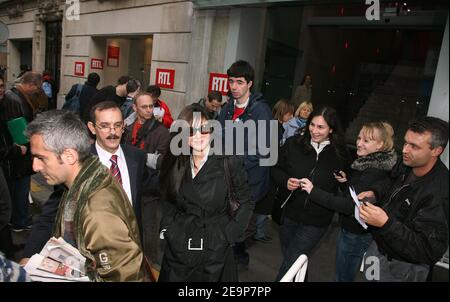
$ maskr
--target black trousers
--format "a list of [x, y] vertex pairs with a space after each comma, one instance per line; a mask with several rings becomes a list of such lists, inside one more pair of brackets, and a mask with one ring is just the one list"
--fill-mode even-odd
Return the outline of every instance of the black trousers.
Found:
[[6, 257], [7, 258], [11, 260], [14, 260], [14, 248], [11, 234], [10, 227], [7, 225], [1, 229], [0, 232], [0, 250]]

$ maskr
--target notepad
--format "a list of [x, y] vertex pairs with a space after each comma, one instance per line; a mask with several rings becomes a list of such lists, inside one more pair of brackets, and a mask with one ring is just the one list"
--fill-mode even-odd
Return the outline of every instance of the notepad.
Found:
[[7, 126], [12, 138], [14, 142], [15, 143], [19, 145], [27, 144], [29, 142], [28, 138], [24, 135], [24, 132], [27, 126], [27, 123], [24, 117], [21, 117], [14, 119], [7, 122]]

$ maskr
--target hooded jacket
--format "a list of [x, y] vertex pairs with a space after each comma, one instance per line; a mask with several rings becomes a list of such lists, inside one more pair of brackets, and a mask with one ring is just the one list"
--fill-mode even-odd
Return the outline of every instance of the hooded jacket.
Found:
[[[249, 138], [248, 133], [245, 133], [243, 142], [237, 142], [235, 136], [233, 143], [235, 150], [237, 145], [244, 144], [244, 162], [247, 173], [252, 199], [255, 203], [261, 201], [266, 195], [269, 189], [270, 175], [270, 167], [266, 166], [261, 166], [259, 160], [264, 157], [257, 148], [256, 155], [252, 155], [248, 154]], [[266, 135], [265, 139], [266, 145], [270, 144], [270, 130], [269, 123], [272, 118], [271, 111], [262, 94], [258, 93], [251, 93], [248, 104], [243, 113], [239, 116], [239, 120], [244, 123], [249, 120], [260, 121], [266, 121], [266, 125], [267, 125], [265, 133], [258, 133], [258, 127], [257, 127], [256, 137], [250, 139], [255, 139], [258, 143], [258, 135]], [[226, 130], [225, 120], [232, 120], [234, 113], [234, 101], [230, 100], [223, 108], [221, 111], [218, 119], [224, 131]]]
[[[307, 148], [302, 144], [303, 137], [295, 136], [288, 139], [285, 144], [281, 147], [278, 163], [271, 169], [272, 178], [279, 187], [286, 189], [288, 178], [307, 178], [311, 180], [315, 187], [321, 188], [332, 195], [336, 194], [339, 188], [339, 184], [334, 177], [332, 170], [347, 171], [347, 162], [337, 154], [336, 148], [330, 144], [322, 143], [317, 146]], [[294, 191], [286, 204], [285, 216], [296, 222], [319, 227], [324, 227], [330, 224], [335, 210], [314, 202], [306, 192], [298, 189]]]

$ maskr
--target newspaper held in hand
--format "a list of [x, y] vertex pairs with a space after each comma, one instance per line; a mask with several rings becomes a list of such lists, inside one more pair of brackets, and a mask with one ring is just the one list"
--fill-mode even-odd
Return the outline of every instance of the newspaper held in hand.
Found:
[[355, 218], [361, 226], [365, 229], [369, 228], [368, 227], [364, 221], [360, 218], [360, 213], [359, 208], [361, 204], [362, 203], [358, 200], [357, 195], [353, 187], [349, 187], [351, 197], [355, 203], [354, 216]]
[[28, 273], [33, 281], [54, 282], [86, 282], [90, 280], [85, 273], [85, 263], [86, 259], [80, 254], [78, 250], [63, 240], [61, 237], [57, 239], [53, 237], [46, 244], [40, 253], [32, 256], [24, 268]]

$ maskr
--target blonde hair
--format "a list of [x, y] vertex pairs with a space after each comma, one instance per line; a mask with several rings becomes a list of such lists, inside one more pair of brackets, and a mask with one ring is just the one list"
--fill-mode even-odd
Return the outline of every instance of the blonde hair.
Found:
[[[380, 151], [391, 151], [394, 147], [394, 131], [391, 125], [386, 122], [379, 121], [375, 122], [366, 123], [362, 126], [361, 130], [364, 136], [368, 137], [369, 139], [383, 142], [383, 145]], [[378, 130], [377, 134], [375, 134], [375, 130]]]
[[281, 121], [284, 115], [288, 113], [290, 113], [294, 114], [294, 106], [289, 102], [285, 99], [280, 99], [274, 106], [272, 112], [273, 117], [279, 121]]
[[299, 117], [300, 113], [302, 109], [306, 108], [310, 109], [311, 114], [313, 111], [313, 107], [312, 103], [308, 101], [305, 101], [301, 103], [298, 107], [295, 113], [295, 117]]

